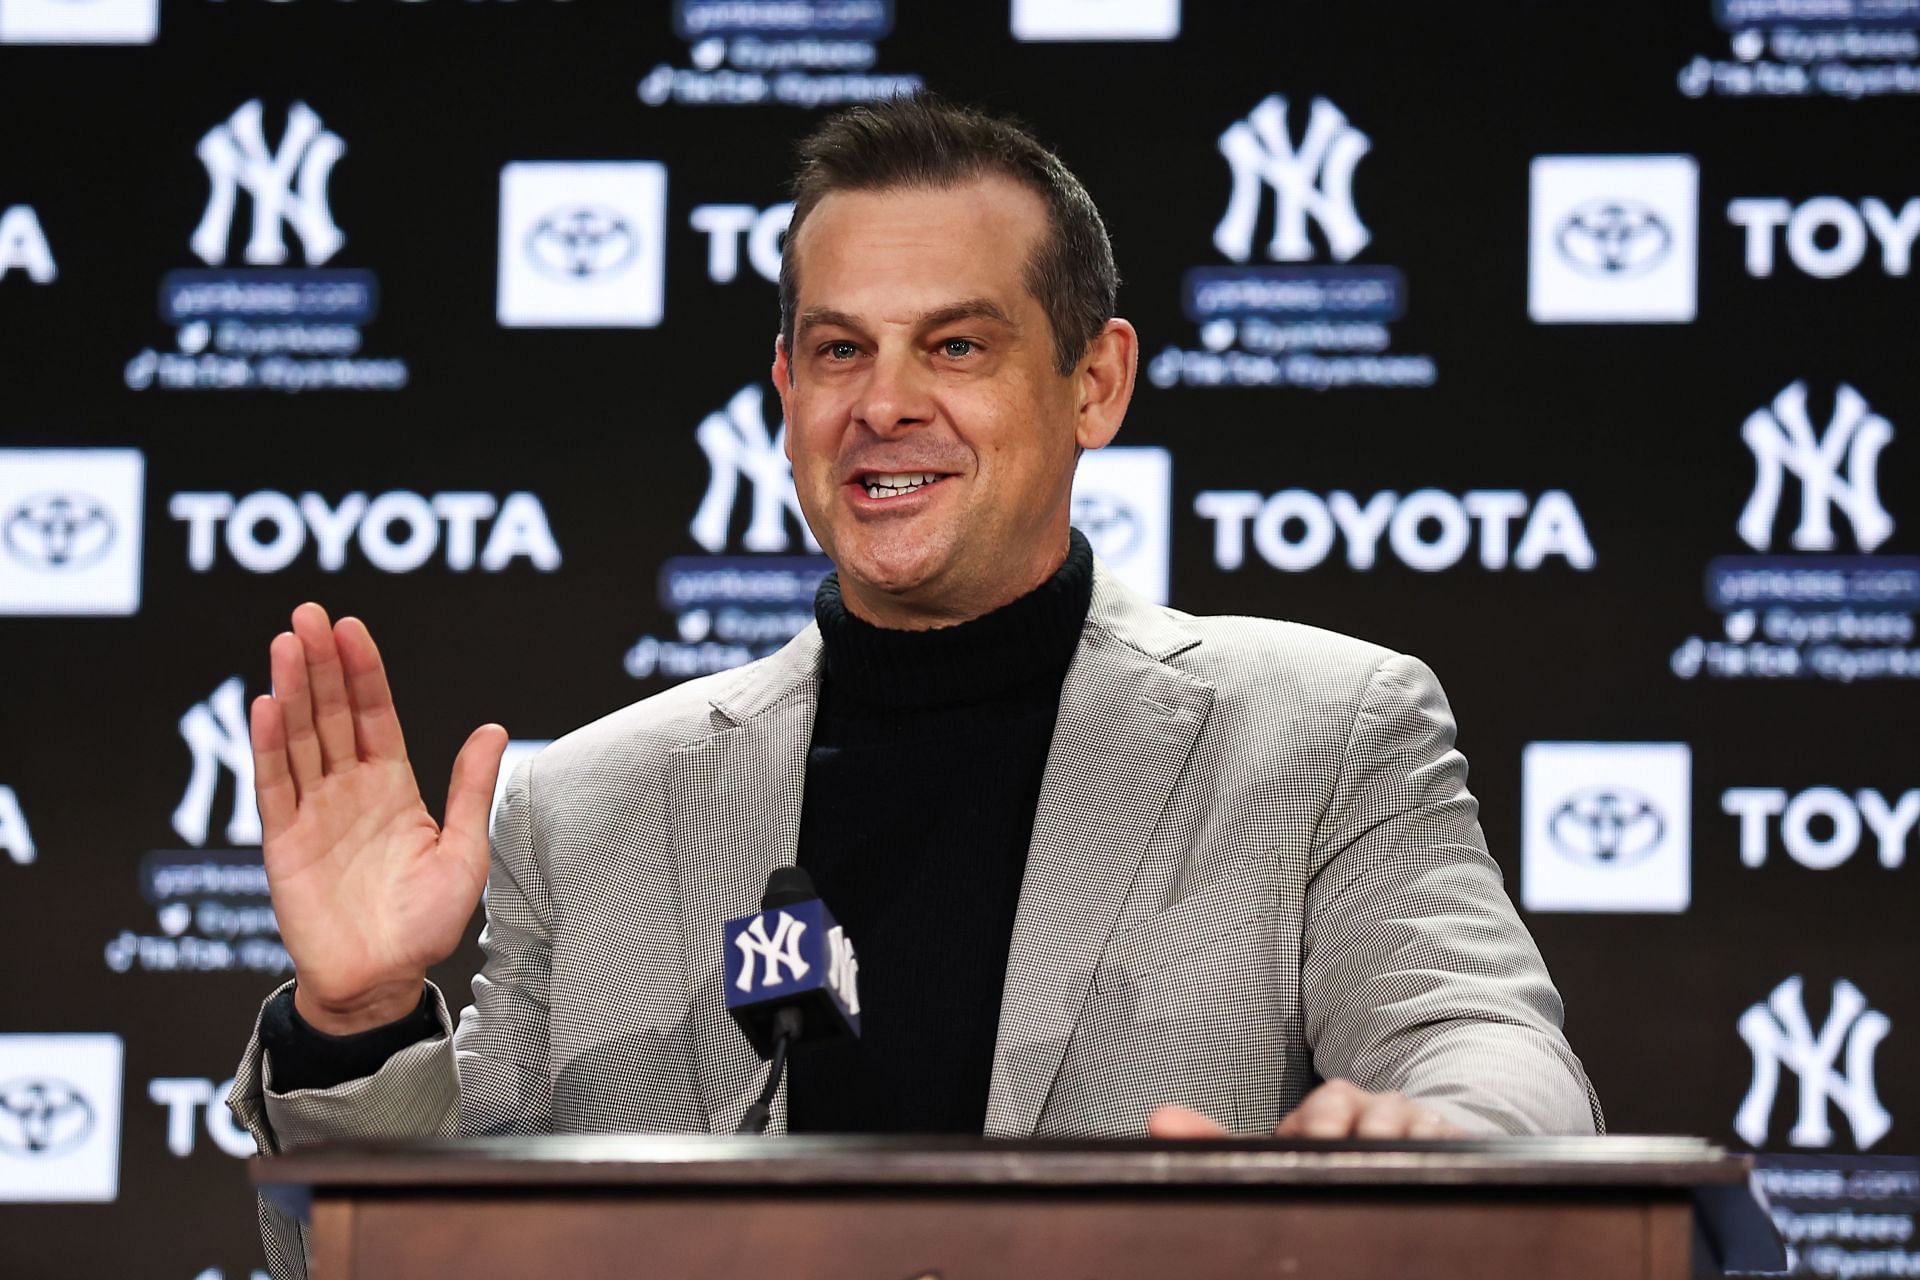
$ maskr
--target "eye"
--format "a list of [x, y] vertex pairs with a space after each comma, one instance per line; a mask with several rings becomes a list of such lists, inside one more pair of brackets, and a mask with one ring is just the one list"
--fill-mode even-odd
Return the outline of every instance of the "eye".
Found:
[[822, 350], [829, 360], [838, 361], [849, 361], [857, 355], [858, 349], [853, 343], [845, 341], [835, 341], [824, 344]]
[[963, 359], [972, 354], [976, 348], [973, 340], [955, 338], [946, 340], [941, 345], [942, 354], [953, 359]]

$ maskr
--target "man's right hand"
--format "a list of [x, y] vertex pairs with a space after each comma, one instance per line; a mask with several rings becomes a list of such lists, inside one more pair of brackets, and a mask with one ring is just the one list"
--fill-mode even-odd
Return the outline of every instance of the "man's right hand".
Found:
[[418, 1005], [427, 970], [455, 951], [484, 888], [488, 866], [487, 816], [508, 733], [496, 723], [476, 728], [455, 758], [443, 829], [426, 809], [411, 767], [380, 655], [364, 624], [351, 617], [331, 625], [324, 608], [309, 602], [293, 611], [291, 632], [276, 636], [270, 648], [274, 694], [257, 698], [251, 707], [251, 735], [266, 868], [281, 936], [295, 967], [295, 1009], [314, 1029], [337, 1036], [362, 1031], [405, 1017]]

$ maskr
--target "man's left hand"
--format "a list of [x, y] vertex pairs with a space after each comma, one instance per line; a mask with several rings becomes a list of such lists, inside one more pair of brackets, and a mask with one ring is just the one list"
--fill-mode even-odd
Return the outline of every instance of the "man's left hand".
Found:
[[[1274, 1136], [1319, 1139], [1440, 1139], [1468, 1137], [1467, 1133], [1400, 1093], [1370, 1093], [1343, 1079], [1333, 1079], [1316, 1088], [1276, 1127]], [[1148, 1119], [1148, 1135], [1160, 1138], [1199, 1138], [1228, 1136], [1225, 1128], [1201, 1113], [1182, 1106], [1163, 1106]]]

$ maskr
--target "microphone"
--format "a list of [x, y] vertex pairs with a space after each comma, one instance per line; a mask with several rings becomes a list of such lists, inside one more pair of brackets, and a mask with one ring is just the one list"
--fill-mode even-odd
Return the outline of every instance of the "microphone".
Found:
[[772, 1061], [767, 1083], [735, 1132], [754, 1135], [763, 1132], [793, 1042], [861, 1033], [857, 983], [858, 964], [852, 944], [819, 897], [807, 872], [797, 867], [779, 867], [770, 874], [760, 912], [725, 923], [725, 983], [727, 1007], [762, 1059]]

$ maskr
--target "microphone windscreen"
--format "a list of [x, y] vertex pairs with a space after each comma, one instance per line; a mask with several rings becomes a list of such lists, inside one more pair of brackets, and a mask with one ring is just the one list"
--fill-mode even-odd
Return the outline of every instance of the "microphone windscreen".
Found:
[[796, 866], [779, 867], [770, 873], [762, 904], [763, 911], [789, 906], [818, 897], [810, 877], [806, 871]]

